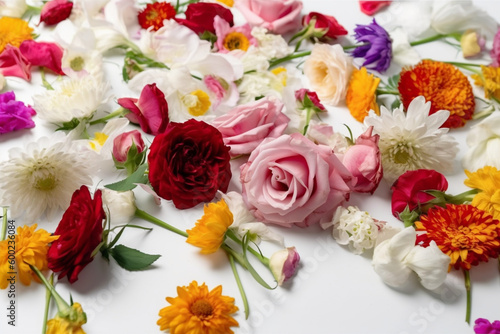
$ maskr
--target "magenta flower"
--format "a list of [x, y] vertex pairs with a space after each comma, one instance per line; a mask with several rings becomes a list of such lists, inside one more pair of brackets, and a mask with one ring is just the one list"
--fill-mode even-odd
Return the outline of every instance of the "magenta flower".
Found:
[[29, 106], [26, 106], [23, 102], [15, 100], [15, 92], [7, 92], [0, 95], [0, 134], [8, 133], [17, 130], [29, 128], [33, 128], [36, 124], [30, 118], [36, 114], [35, 110]]
[[45, 67], [55, 72], [57, 74], [62, 75], [66, 74], [62, 71], [61, 66], [63, 51], [59, 45], [55, 43], [47, 42], [37, 42], [33, 40], [26, 40], [20, 45], [19, 49], [24, 57], [30, 62], [32, 66], [40, 66]]
[[13, 76], [21, 78], [27, 81], [31, 81], [31, 64], [25, 56], [21, 53], [19, 49], [10, 45], [6, 45], [5, 49], [0, 55], [0, 73], [4, 76]]
[[365, 60], [362, 66], [381, 72], [385, 71], [390, 65], [392, 54], [392, 43], [387, 31], [376, 23], [374, 18], [372, 23], [367, 25], [358, 25], [354, 30], [355, 34], [354, 36], [357, 41], [363, 43], [363, 45], [356, 47], [352, 53], [353, 57], [358, 58], [364, 58]]
[[489, 320], [483, 318], [479, 318], [475, 320], [474, 330], [475, 334], [500, 334], [500, 321], [495, 321], [491, 324]]
[[498, 30], [495, 36], [493, 41], [493, 45], [492, 49], [490, 53], [492, 59], [492, 63], [491, 66], [495, 67], [499, 67], [500, 65], [500, 30]]

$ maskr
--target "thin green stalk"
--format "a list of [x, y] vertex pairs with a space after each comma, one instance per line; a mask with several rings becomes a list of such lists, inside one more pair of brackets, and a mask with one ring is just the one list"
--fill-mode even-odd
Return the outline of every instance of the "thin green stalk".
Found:
[[7, 207], [3, 207], [3, 211], [2, 228], [0, 237], [0, 241], [1, 241], [5, 240], [6, 236], [8, 219], [7, 218]]
[[353, 45], [343, 46], [343, 50], [348, 50], [356, 48], [367, 44], [368, 43], [363, 43], [365, 44]]
[[470, 324], [471, 312], [471, 284], [469, 270], [463, 270], [464, 275], [466, 292], [467, 298], [466, 315], [466, 319], [465, 319], [468, 324]]
[[[268, 267], [269, 266], [269, 262], [270, 260], [259, 252], [255, 250], [251, 247], [248, 247], [248, 251], [254, 255], [261, 263]], [[226, 237], [227, 235], [228, 237], [242, 246], [242, 242], [235, 234], [232, 230], [228, 229], [226, 233]]]
[[94, 125], [100, 123], [104, 123], [110, 119], [114, 118], [115, 117], [124, 115], [129, 112], [125, 108], [121, 107], [120, 108], [113, 112], [112, 112], [105, 116], [96, 120], [89, 122], [90, 125]]
[[434, 41], [442, 39], [447, 37], [451, 37], [451, 35], [438, 34], [430, 37], [415, 41], [408, 43], [412, 46], [415, 46], [428, 43]]
[[[46, 332], [47, 326], [48, 314], [51, 297], [51, 293], [49, 289], [47, 288], [46, 288], [45, 307], [45, 308], [42, 327], [42, 334], [45, 334]], [[52, 273], [50, 277], [50, 283], [53, 287], [53, 280], [54, 274]]]
[[135, 214], [135, 216], [142, 219], [152, 223], [156, 225], [166, 229], [179, 235], [183, 236], [187, 238], [188, 234], [184, 231], [176, 228], [171, 225], [166, 223], [142, 210], [138, 209], [136, 209]]
[[70, 305], [59, 295], [55, 289], [52, 284], [50, 284], [38, 268], [30, 264], [29, 265], [31, 269], [40, 279], [49, 291], [54, 299], [56, 303], [59, 312], [63, 312], [69, 309], [70, 309]]
[[307, 108], [306, 113], [306, 123], [304, 127], [302, 135], [303, 134], [305, 136], [307, 132], [308, 127], [312, 116], [312, 112], [313, 112], [312, 108]]
[[311, 51], [304, 51], [302, 52], [296, 53], [280, 58], [270, 61], [270, 68], [275, 66], [279, 64], [290, 60], [307, 56], [311, 54]]
[[245, 314], [245, 319], [248, 319], [249, 315], [249, 306], [247, 298], [241, 281], [235, 265], [233, 256], [232, 255], [228, 253], [227, 255], [228, 255], [231, 267], [232, 270], [236, 281], [238, 286], [239, 291], [243, 301]]
[[392, 95], [399, 95], [399, 91], [386, 90], [382, 89], [377, 89], [376, 92], [377, 95], [389, 94]]
[[45, 71], [46, 70], [42, 67], [40, 67], [40, 72], [42, 81], [42, 85], [48, 90], [54, 90], [54, 89], [50, 83], [46, 80]]

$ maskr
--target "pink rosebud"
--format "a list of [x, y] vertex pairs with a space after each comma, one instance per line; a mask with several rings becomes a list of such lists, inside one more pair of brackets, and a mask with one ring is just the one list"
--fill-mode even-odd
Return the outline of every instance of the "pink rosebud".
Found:
[[496, 34], [493, 40], [493, 46], [490, 55], [492, 59], [492, 63], [491, 66], [495, 67], [499, 67], [500, 65], [500, 29], [499, 29]]
[[[302, 105], [302, 108], [306, 108], [314, 106], [315, 107], [320, 111], [326, 111], [326, 109], [323, 104], [321, 104], [320, 100], [316, 93], [307, 89], [303, 88], [301, 88], [295, 92], [295, 97], [298, 102]], [[308, 102], [309, 101], [305, 100], [306, 94], [312, 105], [308, 107]]]
[[33, 40], [26, 40], [20, 45], [19, 49], [21, 52], [28, 60], [33, 66], [40, 66], [45, 67], [51, 70], [60, 75], [65, 75], [61, 68], [61, 64], [63, 53], [63, 51], [60, 46], [55, 43], [47, 42], [37, 42]]
[[272, 272], [274, 277], [278, 283], [278, 285], [282, 285], [286, 281], [292, 277], [295, 273], [299, 264], [300, 257], [295, 247], [290, 247], [276, 252], [271, 256], [269, 266]]
[[121, 163], [126, 163], [130, 149], [134, 143], [137, 149], [137, 153], [140, 153], [144, 151], [145, 145], [142, 138], [141, 134], [137, 129], [132, 131], [123, 133], [119, 135], [114, 139], [113, 144], [113, 156], [115, 160]]
[[66, 19], [70, 16], [73, 6], [72, 2], [65, 0], [52, 0], [45, 3], [41, 10], [40, 19], [40, 23], [44, 22], [46, 26], [54, 25]]
[[29, 82], [31, 78], [31, 65], [27, 58], [21, 53], [19, 49], [8, 44], [0, 55], [0, 73], [4, 76], [12, 76], [19, 77]]
[[392, 1], [380, 1], [372, 0], [364, 1], [360, 0], [359, 2], [361, 11], [365, 14], [371, 16], [375, 14], [383, 8], [390, 5]]
[[304, 16], [302, 20], [302, 25], [305, 26], [309, 25], [310, 21], [315, 18], [315, 24], [314, 28], [316, 29], [323, 30], [325, 33], [322, 38], [327, 38], [336, 39], [336, 36], [347, 35], [347, 30], [341, 25], [338, 22], [334, 17], [326, 15], [316, 12], [311, 12]]
[[372, 135], [373, 126], [371, 126], [361, 135], [357, 138], [356, 143], [347, 150], [343, 158], [343, 163], [348, 170], [352, 173], [355, 178], [355, 181], [353, 187], [353, 191], [357, 192], [373, 194], [381, 180], [383, 175], [381, 160], [381, 154], [378, 145], [379, 135]]
[[139, 99], [131, 98], [121, 98], [117, 101], [119, 105], [132, 112], [125, 115], [130, 121], [141, 126], [141, 129], [145, 132], [149, 134], [157, 135], [164, 132], [169, 122], [168, 109], [168, 104], [162, 91], [157, 88], [156, 84], [148, 84], [143, 89]]

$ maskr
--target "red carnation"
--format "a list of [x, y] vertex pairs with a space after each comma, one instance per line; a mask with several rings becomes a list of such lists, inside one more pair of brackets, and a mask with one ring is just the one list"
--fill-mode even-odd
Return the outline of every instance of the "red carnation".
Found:
[[151, 4], [147, 4], [146, 8], [138, 13], [138, 21], [140, 26], [145, 29], [148, 29], [149, 27], [153, 27], [152, 30], [156, 31], [162, 27], [163, 27], [163, 20], [174, 18], [176, 14], [176, 10], [170, 3], [166, 2], [156, 2]]

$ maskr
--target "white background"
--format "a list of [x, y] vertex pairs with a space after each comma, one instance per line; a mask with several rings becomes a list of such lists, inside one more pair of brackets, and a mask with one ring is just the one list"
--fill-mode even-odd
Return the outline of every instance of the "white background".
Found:
[[[160, 330], [156, 324], [159, 310], [168, 305], [164, 297], [175, 296], [177, 285], [187, 285], [192, 281], [205, 282], [211, 288], [223, 284], [223, 294], [234, 297], [239, 308], [236, 318], [240, 325], [234, 332], [243, 334], [288, 333], [389, 333], [402, 334], [425, 333], [473, 333], [473, 328], [464, 322], [466, 302], [462, 273], [454, 270], [449, 274], [444, 286], [439, 292], [426, 291], [414, 276], [402, 289], [393, 289], [384, 284], [373, 270], [371, 264], [372, 251], [360, 256], [354, 255], [345, 247], [337, 245], [331, 236], [331, 230], [324, 231], [316, 226], [305, 229], [275, 229], [284, 235], [287, 246], [296, 246], [301, 256], [301, 266], [296, 277], [289, 283], [270, 292], [260, 287], [247, 272], [239, 270], [250, 302], [250, 318], [244, 320], [243, 305], [226, 256], [222, 251], [207, 256], [199, 254], [197, 248], [185, 243], [185, 239], [157, 227], [151, 232], [130, 229], [125, 232], [120, 242], [148, 253], [163, 255], [150, 269], [140, 272], [128, 272], [122, 269], [112, 260], [108, 264], [100, 255], [80, 274], [78, 282], [71, 285], [64, 279], [57, 284], [57, 289], [64, 298], [69, 299], [70, 292], [74, 300], [81, 303], [88, 316], [88, 323], [83, 327], [87, 333], [155, 333]], [[41, 331], [45, 290], [37, 284], [26, 287], [19, 283], [16, 287], [17, 320], [15, 328], [7, 325], [7, 290], [0, 291], [0, 333], [36, 333]], [[500, 282], [497, 260], [472, 268], [472, 322], [477, 318], [499, 319]], [[351, 41], [355, 24], [368, 24], [372, 19], [360, 12], [357, 1], [334, 1], [306, 0], [303, 12], [315, 11], [334, 16], [351, 34], [339, 40], [344, 43]], [[150, 197], [138, 194], [138, 207], [181, 229], [191, 228], [202, 213], [202, 206], [183, 211], [176, 210], [170, 202], [163, 201], [161, 207], [155, 207]], [[391, 215], [389, 186], [382, 182], [374, 195], [353, 194], [349, 203], [367, 211], [374, 217], [395, 226], [403, 225]], [[7, 148], [19, 146], [55, 129], [35, 116], [36, 128], [0, 136], [0, 160], [7, 159]], [[468, 189], [462, 184], [465, 177], [459, 162], [466, 149], [465, 138], [468, 129], [478, 121], [471, 121], [464, 128], [452, 130], [451, 134], [459, 140], [461, 149], [456, 159], [454, 174], [448, 175], [449, 192], [455, 194]], [[348, 135], [343, 124], [349, 124], [356, 138], [362, 131], [362, 126], [353, 119], [343, 105], [335, 108], [329, 107], [328, 116], [321, 118], [334, 125], [334, 129]], [[9, 88], [15, 91], [19, 99], [31, 105], [34, 92], [43, 92], [39, 73], [34, 71], [31, 87], [18, 78], [8, 78]], [[463, 60], [457, 50], [440, 42], [417, 47], [422, 57], [440, 60]], [[135, 96], [124, 85], [119, 74], [122, 63], [115, 57], [105, 63], [106, 69], [117, 97]], [[500, 22], [500, 4], [495, 1], [475, 1], [477, 5], [486, 9]], [[240, 189], [237, 161], [233, 167], [234, 175], [229, 189]], [[58, 221], [40, 221], [39, 226], [49, 231], [55, 231]], [[395, 10], [388, 9], [378, 16], [379, 22], [391, 20]], [[262, 249], [267, 256], [278, 250], [277, 246], [265, 244]], [[124, 177], [115, 173], [100, 184], [105, 184]], [[401, 69], [393, 64], [387, 74], [392, 75]], [[269, 282], [265, 268], [258, 267]], [[137, 219], [133, 223], [151, 226]], [[51, 305], [51, 318], [55, 313], [55, 305]], [[489, 57], [485, 55], [482, 63], [489, 63]], [[20, 218], [15, 224], [23, 225]]]

